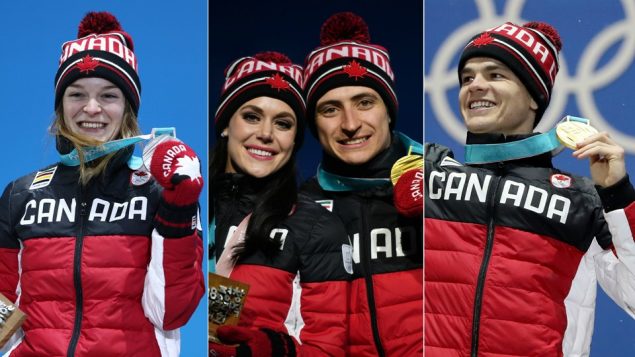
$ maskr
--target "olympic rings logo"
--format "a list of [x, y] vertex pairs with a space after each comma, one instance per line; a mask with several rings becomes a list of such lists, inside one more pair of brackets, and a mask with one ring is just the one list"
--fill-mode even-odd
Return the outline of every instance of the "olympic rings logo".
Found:
[[[553, 127], [557, 121], [565, 115], [564, 111], [567, 104], [567, 99], [571, 94], [575, 99], [581, 116], [591, 119], [594, 126], [601, 131], [607, 131], [628, 153], [635, 154], [635, 136], [629, 135], [613, 127], [598, 107], [594, 95], [596, 91], [605, 88], [621, 78], [630, 67], [635, 57], [635, 2], [631, 0], [620, 0], [624, 18], [611, 23], [589, 40], [583, 51], [573, 76], [567, 65], [565, 49], [560, 53], [560, 70], [557, 77], [550, 104], [537, 128], [543, 132]], [[510, 0], [506, 2], [502, 14], [497, 16], [494, 0], [474, 0], [479, 14], [478, 18], [459, 27], [446, 38], [434, 55], [429, 72], [424, 79], [425, 91], [428, 96], [432, 111], [443, 129], [458, 142], [464, 143], [466, 130], [462, 120], [452, 109], [453, 104], [448, 101], [447, 91], [459, 88], [456, 69], [452, 64], [465, 45], [474, 34], [508, 21], [519, 23], [527, 22], [521, 16], [525, 0]], [[613, 57], [607, 60], [600, 66], [600, 62], [607, 51], [616, 44], [620, 44]]]

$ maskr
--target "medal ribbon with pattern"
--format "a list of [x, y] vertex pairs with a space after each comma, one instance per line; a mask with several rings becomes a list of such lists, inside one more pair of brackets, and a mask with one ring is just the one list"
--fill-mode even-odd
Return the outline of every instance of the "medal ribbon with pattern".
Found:
[[468, 164], [481, 164], [514, 160], [535, 156], [551, 151], [554, 156], [561, 152], [563, 145], [575, 150], [575, 143], [580, 141], [589, 136], [597, 133], [597, 130], [590, 125], [588, 119], [567, 115], [553, 128], [547, 132], [536, 135], [520, 140], [511, 142], [492, 144], [474, 144], [465, 146], [465, 162]]
[[[82, 151], [84, 158], [84, 162], [89, 162], [124, 148], [135, 144], [139, 142], [153, 139], [163, 135], [175, 137], [175, 128], [152, 128], [152, 133], [118, 140], [110, 141], [98, 146], [92, 146], [83, 148]], [[80, 160], [78, 150], [74, 148], [69, 154], [60, 155], [60, 162], [67, 166], [80, 166]], [[144, 150], [144, 162], [146, 157], [146, 150]]]

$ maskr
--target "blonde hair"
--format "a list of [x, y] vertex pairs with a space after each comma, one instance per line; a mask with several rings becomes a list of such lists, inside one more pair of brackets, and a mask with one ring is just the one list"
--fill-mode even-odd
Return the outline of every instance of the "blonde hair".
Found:
[[[116, 151], [94, 161], [95, 165], [87, 165], [82, 148], [88, 146], [100, 146], [102, 142], [90, 138], [71, 131], [64, 120], [62, 104], [57, 107], [55, 118], [51, 126], [51, 134], [61, 136], [69, 140], [78, 153], [80, 164], [79, 173], [80, 171], [79, 182], [83, 187], [92, 179], [101, 175], [116, 154]], [[121, 127], [112, 140], [127, 138], [135, 136], [140, 134], [140, 129], [138, 125], [137, 117], [128, 101], [126, 99]]]

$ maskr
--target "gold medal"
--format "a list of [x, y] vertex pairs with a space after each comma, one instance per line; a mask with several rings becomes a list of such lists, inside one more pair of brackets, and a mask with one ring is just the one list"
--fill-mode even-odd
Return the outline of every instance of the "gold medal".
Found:
[[568, 116], [563, 121], [559, 123], [556, 128], [556, 134], [560, 142], [565, 146], [573, 150], [577, 150], [576, 143], [581, 141], [590, 136], [599, 133], [596, 129], [589, 124], [588, 120], [580, 121], [582, 120], [570, 120]]
[[247, 284], [212, 273], [208, 273], [208, 336], [209, 340], [220, 343], [216, 335], [216, 330], [223, 325], [237, 325], [240, 317], [240, 313], [244, 305], [249, 286]]
[[423, 168], [423, 159], [421, 155], [408, 155], [402, 157], [396, 161], [393, 165], [391, 169], [391, 180], [394, 186], [398, 180], [401, 175], [405, 172], [415, 168]]
[[26, 318], [26, 315], [12, 303], [4, 295], [0, 294], [0, 350], [4, 345], [20, 327]]

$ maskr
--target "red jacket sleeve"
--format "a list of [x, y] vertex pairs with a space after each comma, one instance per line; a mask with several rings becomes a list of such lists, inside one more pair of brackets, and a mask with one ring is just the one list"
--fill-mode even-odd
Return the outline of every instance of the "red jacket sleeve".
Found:
[[11, 213], [10, 194], [13, 184], [9, 184], [6, 188], [0, 200], [0, 292], [13, 302], [15, 302], [17, 298], [16, 292], [19, 276], [18, 256], [20, 251], [20, 245], [15, 235], [11, 221]]
[[176, 329], [186, 324], [198, 305], [204, 293], [204, 278], [202, 268], [202, 237], [197, 204], [185, 207], [175, 207], [161, 201], [155, 219], [155, 228], [152, 234], [152, 241], [151, 258], [146, 277], [142, 302], [147, 317], [159, 328], [166, 330]]

